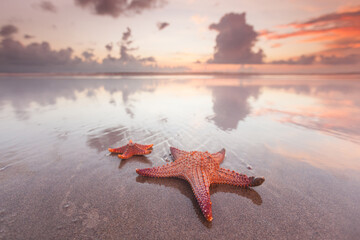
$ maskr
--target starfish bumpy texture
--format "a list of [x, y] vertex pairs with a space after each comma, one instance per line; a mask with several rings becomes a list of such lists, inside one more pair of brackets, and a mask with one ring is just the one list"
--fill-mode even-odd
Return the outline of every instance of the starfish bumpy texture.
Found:
[[109, 148], [108, 150], [112, 153], [118, 153], [118, 157], [122, 159], [127, 159], [133, 156], [134, 155], [144, 155], [149, 154], [153, 151], [149, 148], [152, 148], [153, 144], [149, 145], [143, 145], [131, 142], [133, 141], [131, 139], [128, 144], [119, 148]]
[[220, 163], [224, 160], [225, 154], [225, 149], [213, 154], [206, 152], [194, 151], [188, 152], [171, 147], [170, 148], [171, 153], [175, 161], [171, 163], [159, 167], [140, 169], [136, 169], [136, 172], [140, 175], [151, 177], [174, 177], [183, 179], [189, 182], [190, 184], [203, 214], [208, 221], [213, 221], [210, 197], [210, 192], [209, 188], [211, 184], [228, 184], [238, 186], [244, 188], [253, 187], [261, 185], [266, 180], [262, 177], [249, 177], [243, 174], [228, 170], [220, 167]]

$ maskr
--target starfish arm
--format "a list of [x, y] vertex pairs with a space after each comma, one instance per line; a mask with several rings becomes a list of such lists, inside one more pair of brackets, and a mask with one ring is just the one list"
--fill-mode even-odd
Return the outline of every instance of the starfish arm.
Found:
[[225, 150], [223, 147], [223, 149], [216, 153], [210, 155], [214, 158], [214, 160], [220, 164], [224, 159], [225, 157]]
[[171, 156], [172, 155], [174, 160], [176, 160], [185, 155], [189, 153], [188, 152], [181, 150], [178, 149], [173, 147], [170, 147]]
[[124, 145], [126, 146], [123, 146], [119, 148], [109, 148], [108, 150], [112, 153], [119, 153], [121, 154], [125, 152], [127, 147], [128, 147], [128, 145]]
[[204, 216], [208, 221], [212, 221], [213, 217], [212, 216], [212, 209], [211, 205], [212, 205], [210, 198], [210, 192], [209, 188], [210, 186], [210, 182], [207, 173], [204, 171], [199, 167], [192, 169], [190, 174], [185, 174], [184, 178], [190, 183], [193, 192], [196, 198], [202, 212]]
[[150, 177], [180, 177], [179, 172], [180, 169], [178, 167], [179, 164], [175, 162], [171, 162], [173, 163], [168, 164], [158, 167], [149, 168], [141, 169], [136, 169], [136, 172], [140, 175]]
[[153, 147], [153, 144], [147, 145], [137, 144], [136, 142], [135, 146], [141, 149], [146, 150]]
[[134, 153], [133, 155], [144, 155], [149, 154], [153, 151], [150, 149], [142, 149], [135, 146], [134, 146], [132, 150]]
[[220, 169], [212, 176], [212, 183], [219, 184], [226, 184], [238, 186], [244, 188], [251, 186], [251, 179], [245, 175], [243, 174], [238, 173], [234, 171], [231, 171], [227, 169], [222, 168], [218, 168]]
[[134, 155], [133, 151], [130, 151], [128, 150], [122, 154], [118, 154], [118, 157], [122, 159], [127, 159], [133, 156]]

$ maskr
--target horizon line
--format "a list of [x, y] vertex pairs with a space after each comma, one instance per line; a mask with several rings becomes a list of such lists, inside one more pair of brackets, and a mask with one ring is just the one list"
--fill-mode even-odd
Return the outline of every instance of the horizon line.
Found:
[[258, 75], [360, 75], [360, 71], [358, 72], [340, 72], [330, 73], [322, 72], [316, 73], [318, 72], [300, 73], [296, 72], [292, 73], [286, 73], [276, 72], [272, 73], [260, 72], [218, 72], [213, 72], [98, 72], [94, 73], [76, 72], [71, 73], [69, 72], [26, 72], [20, 73], [8, 72], [0, 72], [0, 77], [7, 76], [148, 76], [168, 76], [166, 75], [173, 76], [182, 76], [180, 75], [188, 76], [193, 75], [202, 76], [200, 75], [207, 76], [205, 75], [214, 76], [235, 76]]

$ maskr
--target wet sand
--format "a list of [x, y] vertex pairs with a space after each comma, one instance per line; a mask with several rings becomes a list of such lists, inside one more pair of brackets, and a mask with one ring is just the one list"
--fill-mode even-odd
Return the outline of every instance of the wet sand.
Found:
[[[360, 117], [360, 77], [352, 76], [247, 76], [233, 78], [197, 76], [105, 77], [52, 78], [0, 77], [0, 239], [198, 239], [202, 238], [237, 239], [355, 239], [359, 236], [360, 196], [360, 128], [358, 124]], [[179, 179], [156, 179], [137, 176], [135, 169], [162, 165], [172, 160], [168, 146], [174, 146], [186, 150], [198, 150], [216, 152], [224, 147], [228, 153], [221, 166], [249, 175], [266, 176], [264, 185], [251, 189], [240, 189], [232, 186], [216, 185], [211, 187], [212, 208], [214, 220], [210, 223], [203, 217], [188, 183]], [[154, 151], [149, 155], [123, 160], [108, 154], [107, 148], [121, 146], [130, 140], [145, 144], [154, 144]]]

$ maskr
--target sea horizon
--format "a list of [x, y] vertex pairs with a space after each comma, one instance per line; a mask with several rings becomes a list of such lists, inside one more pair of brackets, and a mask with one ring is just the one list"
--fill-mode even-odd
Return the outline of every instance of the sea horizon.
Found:
[[336, 72], [332, 73], [322, 72], [307, 72], [303, 73], [299, 72], [289, 73], [274, 72], [276, 73], [262, 72], [141, 72], [136, 71], [132, 72], [98, 72], [94, 73], [80, 72], [23, 72], [25, 73], [17, 72], [0, 72], [0, 77], [3, 76], [147, 76], [145, 75], [154, 76], [170, 76], [174, 75], [185, 76], [207, 76], [211, 75], [216, 76], [232, 76], [237, 77], [235, 76], [268, 75], [286, 75], [293, 76], [299, 75], [299, 76], [303, 75], [307, 76], [316, 75], [322, 76], [341, 75], [360, 75], [360, 71], [358, 72]]

